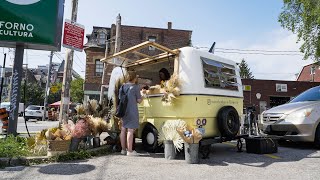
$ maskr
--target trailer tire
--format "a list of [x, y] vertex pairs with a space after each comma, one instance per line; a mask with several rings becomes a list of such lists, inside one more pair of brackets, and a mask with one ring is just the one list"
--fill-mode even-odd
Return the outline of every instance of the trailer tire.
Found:
[[230, 138], [234, 137], [238, 134], [240, 127], [240, 123], [239, 116], [235, 108], [234, 108], [230, 106], [226, 106], [226, 107], [221, 108], [218, 114], [218, 127], [221, 134], [221, 136]]
[[158, 146], [158, 132], [156, 128], [152, 125], [150, 124], [146, 124], [142, 132], [142, 142], [144, 150], [148, 152], [155, 152], [157, 150]]

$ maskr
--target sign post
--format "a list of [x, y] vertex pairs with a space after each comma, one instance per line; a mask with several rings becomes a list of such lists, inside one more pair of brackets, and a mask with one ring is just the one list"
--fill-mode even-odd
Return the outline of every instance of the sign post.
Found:
[[24, 49], [26, 48], [30, 49], [54, 51], [59, 51], [61, 48], [61, 39], [63, 15], [64, 4], [64, 0], [0, 0], [0, 10], [1, 14], [0, 19], [0, 47], [7, 47], [16, 48], [12, 76], [10, 94], [10, 106], [9, 123], [8, 134], [12, 134], [16, 135], [17, 133], [18, 112], [20, 99], [20, 89], [23, 69], [22, 71]]
[[10, 103], [9, 122], [8, 133], [16, 135], [18, 116], [19, 105], [21, 93], [20, 92], [23, 70], [22, 65], [23, 67], [23, 61], [24, 49], [23, 45], [17, 45], [15, 51], [15, 57], [13, 66], [13, 70], [11, 82], [10, 91]]
[[84, 32], [84, 27], [76, 23], [77, 19], [78, 5], [78, 0], [72, 0], [72, 5], [71, 22], [70, 20], [66, 20], [65, 27], [64, 31], [63, 46], [69, 48], [67, 51], [66, 56], [66, 60], [65, 64], [63, 80], [61, 96], [61, 104], [60, 109], [59, 120], [60, 124], [66, 124], [68, 120], [68, 116], [70, 100], [70, 90], [72, 78], [72, 70], [73, 60], [74, 50], [81, 51], [82, 51], [83, 46]]

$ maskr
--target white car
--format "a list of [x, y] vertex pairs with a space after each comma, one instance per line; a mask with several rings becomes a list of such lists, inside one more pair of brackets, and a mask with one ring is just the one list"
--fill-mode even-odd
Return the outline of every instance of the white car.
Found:
[[29, 105], [25, 110], [25, 120], [28, 121], [30, 119], [42, 120], [42, 119], [44, 112], [44, 106]]

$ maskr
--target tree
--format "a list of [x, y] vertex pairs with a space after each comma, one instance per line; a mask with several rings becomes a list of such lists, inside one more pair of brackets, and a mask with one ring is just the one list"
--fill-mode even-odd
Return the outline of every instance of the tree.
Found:
[[84, 97], [84, 92], [83, 88], [84, 80], [81, 78], [77, 78], [71, 81], [71, 85], [70, 94], [72, 102], [82, 102]]
[[[44, 101], [44, 91], [45, 91], [39, 84], [35, 83], [26, 83], [26, 87], [24, 81], [21, 86], [21, 102], [25, 102], [25, 105], [43, 105]], [[25, 97], [25, 99], [23, 98]], [[25, 93], [25, 96], [24, 95]]]
[[320, 0], [283, 0], [284, 4], [283, 9], [279, 16], [279, 21], [282, 27], [287, 29], [298, 35], [298, 41], [302, 41], [303, 43], [299, 50], [304, 54], [304, 59], [311, 58], [315, 60], [319, 61], [320, 55]]
[[243, 79], [254, 79], [254, 75], [253, 77], [252, 73], [249, 68], [247, 63], [243, 58], [239, 66], [240, 70], [240, 77]]
[[61, 100], [61, 99], [62, 83], [55, 83], [50, 86], [53, 87], [53, 86], [57, 87], [57, 91], [56, 92], [52, 92], [50, 89], [50, 92], [48, 96], [48, 104], [52, 104], [53, 103]]

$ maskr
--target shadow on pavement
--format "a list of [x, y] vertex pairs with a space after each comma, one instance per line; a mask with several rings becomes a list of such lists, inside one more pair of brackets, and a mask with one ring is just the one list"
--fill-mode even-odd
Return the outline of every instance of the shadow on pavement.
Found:
[[27, 167], [23, 166], [18, 166], [14, 167], [6, 167], [2, 169], [0, 167], [0, 171], [12, 172], [15, 171], [22, 171]]
[[91, 171], [95, 169], [95, 166], [87, 164], [83, 164], [67, 163], [63, 163], [61, 164], [53, 164], [42, 167], [38, 170], [40, 173], [47, 174], [66, 175], [72, 175], [86, 173]]
[[[296, 162], [301, 160], [305, 158], [320, 158], [320, 151], [314, 148], [313, 143], [303, 143], [289, 142], [280, 143], [277, 153], [271, 154], [254, 154], [246, 153], [245, 144], [241, 153], [237, 152], [236, 142], [218, 143], [211, 146], [209, 158], [203, 159], [201, 154], [199, 152], [200, 164], [206, 164], [210, 166], [228, 166], [231, 164], [238, 164], [246, 166], [255, 167], [266, 167], [274, 163], [287, 162]], [[142, 143], [136, 143], [136, 151], [141, 154], [140, 157], [150, 158], [164, 158], [164, 152], [151, 153], [145, 152], [142, 147]], [[178, 153], [176, 159], [179, 160], [184, 160], [184, 149], [182, 152]]]
[[284, 147], [281, 143], [278, 149], [278, 152], [273, 154], [256, 154], [246, 153], [245, 146], [242, 153], [237, 152], [237, 148], [230, 143], [226, 144], [215, 144], [212, 149], [210, 155], [210, 159], [200, 159], [200, 164], [206, 164], [212, 166], [227, 166], [231, 164], [239, 164], [247, 166], [256, 167], [266, 167], [274, 163], [285, 162], [294, 162], [299, 161], [305, 158], [320, 158], [320, 152], [311, 145], [307, 143], [302, 143], [286, 142]]

